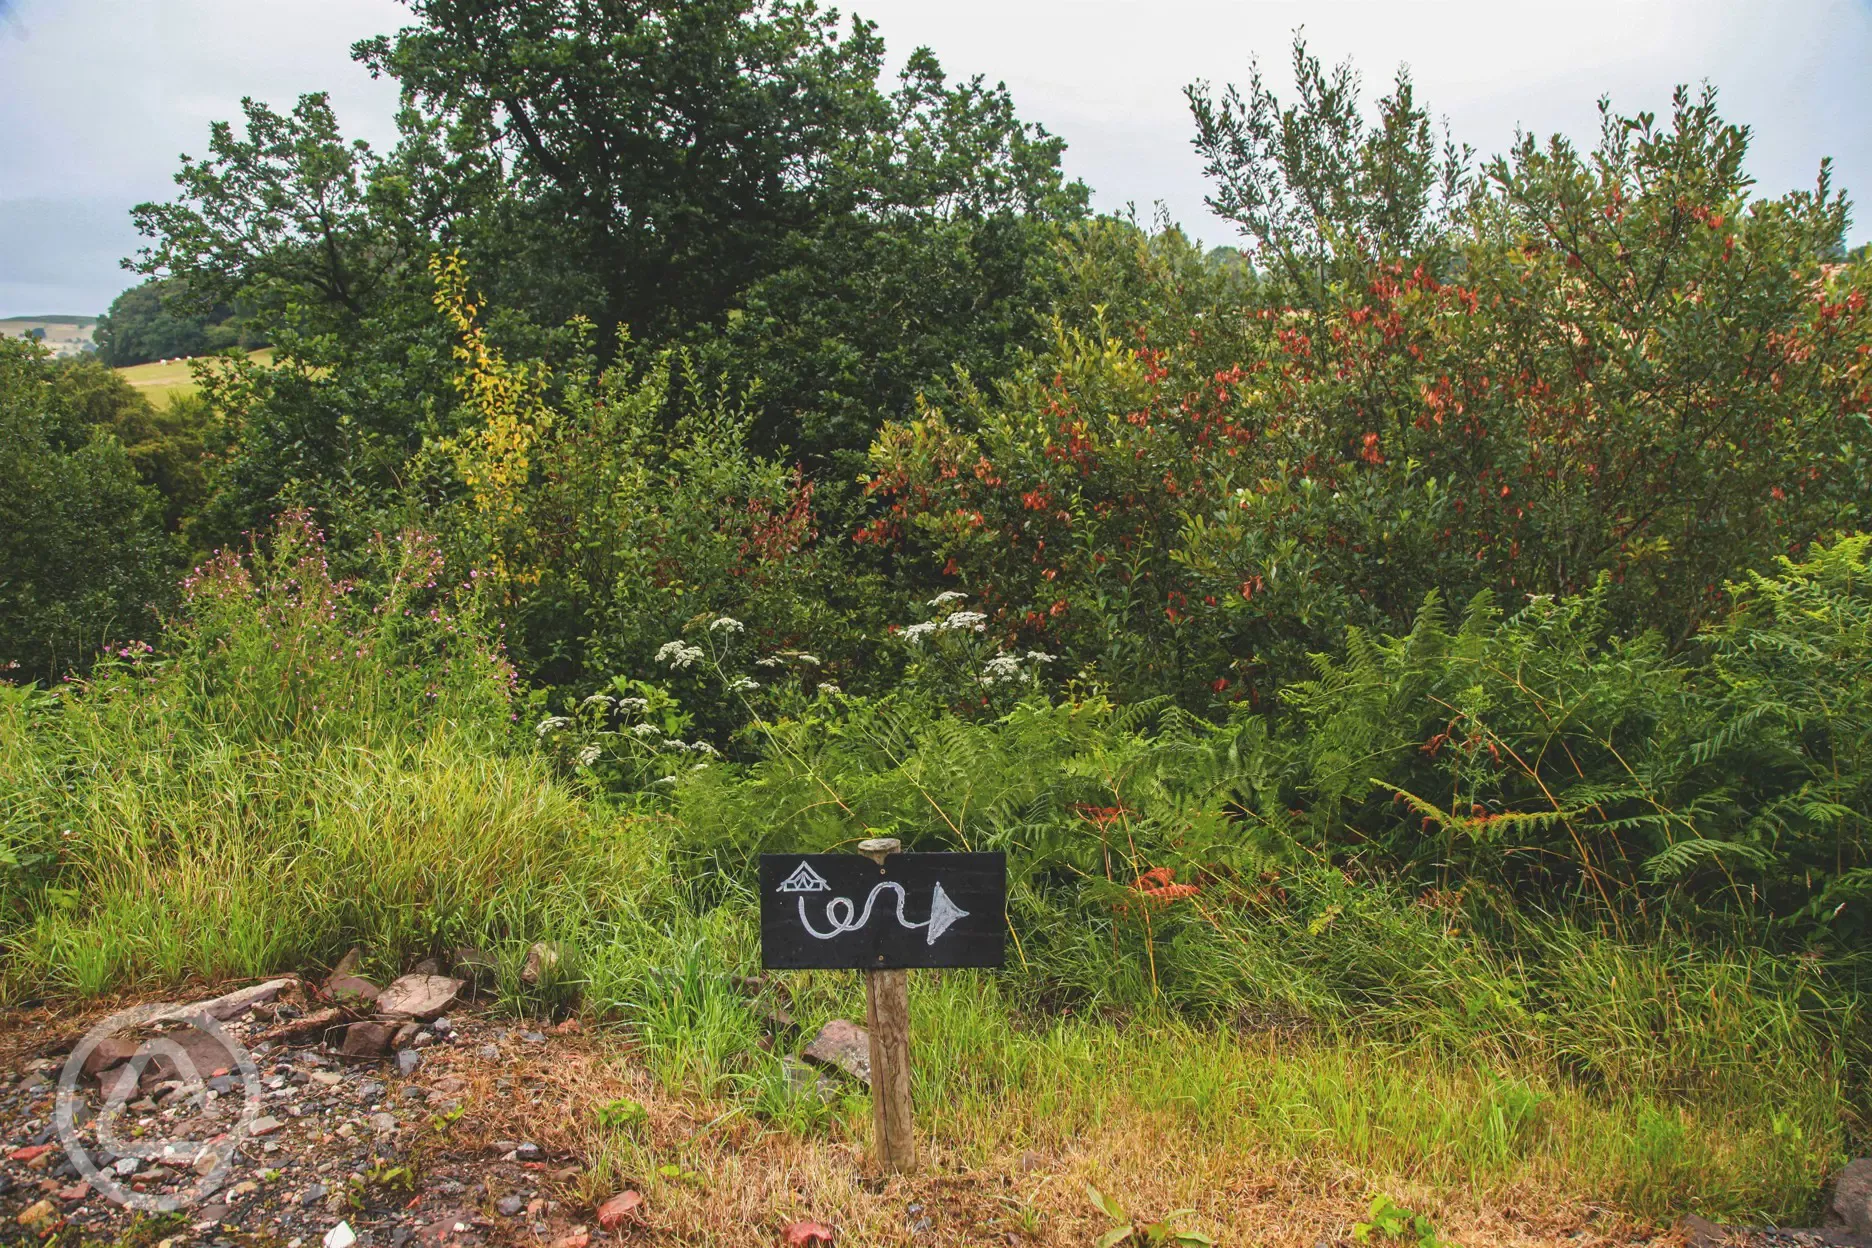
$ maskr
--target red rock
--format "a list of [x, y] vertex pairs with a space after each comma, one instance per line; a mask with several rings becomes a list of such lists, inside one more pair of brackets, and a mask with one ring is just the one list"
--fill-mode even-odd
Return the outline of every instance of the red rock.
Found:
[[431, 1021], [445, 1012], [455, 1002], [464, 985], [463, 981], [440, 975], [408, 974], [394, 981], [376, 997], [376, 1007], [382, 1013], [409, 1017], [421, 1021]]
[[7, 1154], [10, 1160], [22, 1162], [29, 1162], [56, 1148], [52, 1143], [19, 1148]]
[[583, 1226], [573, 1228], [569, 1233], [553, 1241], [549, 1248], [588, 1248], [590, 1241], [589, 1231]]
[[551, 1028], [555, 1034], [575, 1034], [581, 1031], [581, 1024], [577, 1018], [569, 1018]]
[[614, 1230], [638, 1215], [644, 1203], [642, 1195], [634, 1190], [626, 1190], [605, 1201], [597, 1210], [597, 1219], [600, 1227], [606, 1230]]
[[834, 1241], [835, 1233], [831, 1227], [825, 1224], [813, 1221], [797, 1221], [787, 1225], [783, 1230], [782, 1243], [789, 1248], [803, 1248], [810, 1245], [822, 1244], [831, 1245]]
[[82, 1075], [87, 1078], [95, 1078], [131, 1059], [138, 1051], [141, 1046], [137, 1041], [117, 1036], [110, 1036], [101, 1040], [89, 1050], [82, 1064]]
[[232, 1050], [213, 1034], [190, 1027], [172, 1031], [163, 1038], [167, 1043], [160, 1047], [154, 1047], [144, 1071], [143, 1083], [147, 1086], [154, 1081], [173, 1079], [193, 1080], [205, 1077], [205, 1072], [224, 1067], [231, 1068], [237, 1065]]
[[840, 1070], [859, 1082], [869, 1085], [871, 1075], [868, 1031], [844, 1019], [835, 1019], [826, 1023], [799, 1055], [806, 1061]]
[[327, 995], [336, 1000], [347, 1001], [374, 1002], [382, 991], [374, 983], [361, 977], [353, 975], [337, 975], [326, 981], [325, 988]]
[[90, 1193], [90, 1186], [88, 1182], [82, 1181], [71, 1186], [62, 1188], [58, 1191], [58, 1195], [61, 1200], [69, 1202], [83, 1201]]
[[389, 1050], [396, 1030], [388, 1025], [369, 1022], [352, 1023], [346, 1030], [340, 1052], [347, 1057], [366, 1058], [381, 1057]]

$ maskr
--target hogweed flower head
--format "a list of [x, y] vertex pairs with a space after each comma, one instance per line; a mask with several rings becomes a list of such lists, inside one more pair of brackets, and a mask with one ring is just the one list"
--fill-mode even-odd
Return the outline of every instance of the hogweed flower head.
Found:
[[1015, 655], [999, 654], [987, 661], [983, 668], [983, 683], [1006, 683], [1017, 679], [1021, 673], [1021, 660]]
[[704, 655], [701, 648], [686, 644], [678, 639], [664, 644], [657, 652], [655, 657], [657, 662], [667, 663], [674, 668], [687, 668]]

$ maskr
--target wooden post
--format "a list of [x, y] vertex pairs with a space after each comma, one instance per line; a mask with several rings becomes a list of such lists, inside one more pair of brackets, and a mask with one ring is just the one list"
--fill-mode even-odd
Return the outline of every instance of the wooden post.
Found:
[[[911, 1173], [917, 1168], [912, 1117], [907, 971], [902, 969], [869, 969], [865, 971], [873, 1114], [877, 1161], [884, 1173]], [[888, 856], [902, 848], [897, 838], [874, 838], [859, 843], [858, 852], [882, 866]]]

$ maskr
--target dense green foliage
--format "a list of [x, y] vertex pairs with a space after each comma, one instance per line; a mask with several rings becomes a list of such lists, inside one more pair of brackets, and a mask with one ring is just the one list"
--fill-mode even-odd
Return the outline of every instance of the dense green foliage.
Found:
[[99, 319], [94, 333], [100, 360], [112, 367], [125, 367], [160, 360], [198, 356], [231, 347], [251, 347], [265, 345], [244, 332], [234, 309], [230, 305], [201, 306], [190, 298], [187, 286], [173, 279], [156, 279], [126, 290], [114, 300], [109, 311]]
[[1125, 242], [1123, 229], [1094, 231], [1081, 245], [1112, 298], [1095, 317], [1065, 308], [1055, 341], [1017, 381], [884, 430], [873, 448], [870, 489], [889, 506], [862, 536], [918, 557], [928, 579], [970, 590], [1012, 638], [1056, 649], [1126, 692], [1261, 698], [1306, 670], [1306, 653], [1332, 643], [1346, 623], [1400, 629], [1433, 590], [1456, 603], [1487, 589], [1508, 605], [1528, 594], [1584, 593], [1607, 575], [1612, 622], [1685, 639], [1721, 607], [1724, 583], [1820, 537], [1864, 525], [1872, 330], [1863, 269], [1827, 266], [1844, 225], [1844, 203], [1823, 193], [1745, 204], [1738, 129], [1721, 125], [1708, 102], [1681, 100], [1669, 131], [1608, 116], [1605, 142], [1592, 156], [1526, 143], [1490, 168], [1453, 224], [1416, 231], [1437, 240], [1425, 256], [1340, 257], [1329, 281], [1287, 279], [1282, 235], [1260, 248], [1269, 281], [1239, 300], [1176, 238]]
[[[1234, 1147], [1306, 1148], [1366, 1164], [1428, 1166], [1439, 1182], [1510, 1183], [1559, 1166], [1573, 1190], [1663, 1212], [1693, 1183], [1705, 1208], [1787, 1215], [1838, 1155], [1865, 1059], [1857, 958], [1779, 954], [1658, 924], [1641, 938], [1512, 904], [1516, 867], [1482, 862], [1461, 888], [1406, 889], [1374, 861], [1326, 862], [1298, 823], [1256, 819], [1267, 793], [1344, 790], [1345, 751], [1507, 648], [1539, 658], [1571, 652], [1563, 622], [1474, 620], [1455, 637], [1430, 624], [1384, 649], [1420, 673], [1397, 709], [1368, 692], [1331, 708], [1339, 723], [1271, 737], [1257, 719], [1210, 726], [1173, 709], [1056, 703], [1026, 692], [996, 721], [967, 721], [903, 700], [872, 702], [819, 691], [792, 716], [762, 721], [756, 761], [743, 768], [679, 746], [653, 699], [629, 692], [595, 701], [658, 730], [618, 734], [683, 755], [649, 809], [633, 814], [599, 798], [592, 782], [623, 749], [596, 711], [585, 721], [513, 722], [523, 696], [491, 639], [488, 586], [449, 570], [431, 541], [413, 533], [377, 546], [362, 581], [334, 579], [318, 532], [295, 515], [245, 556], [219, 556], [188, 577], [186, 604], [159, 651], [132, 649], [66, 689], [0, 688], [0, 817], [9, 990], [86, 992], [331, 962], [355, 944], [386, 969], [472, 941], [495, 954], [508, 1000], [535, 1009], [583, 1001], [634, 1026], [642, 1055], [667, 1079], [733, 1095], [755, 1113], [811, 1130], [837, 1112], [792, 1090], [778, 1056], [757, 1045], [764, 1003], [735, 989], [755, 957], [749, 858], [761, 849], [836, 847], [863, 833], [893, 833], [920, 847], [1002, 848], [1010, 856], [1012, 949], [1005, 973], [919, 984], [918, 1025], [930, 1125], [967, 1133], [963, 1107], [985, 1098], [1001, 1127], [1046, 1103], [1094, 1121], [1122, 1083], [1143, 1101], [1185, 1095], [1208, 1136]], [[1755, 587], [1766, 609], [1733, 638], [1746, 651], [1797, 617], [1862, 610], [1863, 545]], [[815, 1020], [853, 1007], [845, 976], [797, 984], [790, 1007]], [[1432, 792], [1413, 748], [1397, 747], [1374, 766]], [[527, 949], [544, 940], [560, 953], [555, 976], [521, 983]], [[721, 648], [691, 661], [705, 679], [722, 679]], [[1399, 1142], [1374, 1157], [1359, 1143], [1373, 1131]], [[1061, 1073], [1084, 1068], [1105, 1089], [1097, 1094]], [[1689, 665], [1679, 683], [1729, 679]], [[1426, 1080], [1460, 1095], [1425, 1100]], [[1601, 671], [1608, 701], [1627, 686]], [[1330, 681], [1366, 664], [1355, 653]]]
[[37, 348], [24, 342], [0, 341], [0, 657], [0, 665], [31, 679], [49, 679], [88, 662], [108, 643], [150, 636], [159, 606], [169, 598], [177, 561], [163, 530], [162, 497], [142, 483], [120, 436], [141, 399], [99, 366], [87, 362], [55, 367]]
[[[428, 262], [441, 247], [460, 251], [494, 308], [489, 331], [507, 348], [560, 365], [589, 346], [607, 363], [621, 342], [643, 369], [665, 348], [685, 344], [747, 403], [754, 446], [817, 459], [859, 455], [880, 419], [908, 412], [919, 388], [946, 386], [959, 365], [992, 376], [1007, 372], [1055, 287], [1051, 225], [1083, 215], [1087, 191], [1059, 174], [1060, 141], [1017, 118], [1006, 93], [975, 80], [951, 83], [927, 51], [913, 54], [894, 90], [881, 84], [882, 43], [863, 22], [842, 33], [830, 15], [791, 1], [577, 5], [551, 0], [474, 4], [421, 0], [407, 30], [357, 45], [358, 60], [404, 86], [400, 144], [386, 154], [344, 139], [326, 96], [308, 94], [288, 113], [246, 100], [243, 126], [215, 125], [206, 158], [183, 161], [176, 201], [139, 207], [138, 224], [152, 239], [138, 267], [183, 281], [202, 298], [238, 305], [288, 367], [264, 385], [244, 384], [237, 404], [245, 430], [218, 485], [212, 524], [222, 538], [262, 523], [285, 503], [393, 511], [405, 459], [463, 419], [449, 399], [447, 337], [431, 313]], [[597, 327], [591, 339], [564, 327], [578, 317]]]

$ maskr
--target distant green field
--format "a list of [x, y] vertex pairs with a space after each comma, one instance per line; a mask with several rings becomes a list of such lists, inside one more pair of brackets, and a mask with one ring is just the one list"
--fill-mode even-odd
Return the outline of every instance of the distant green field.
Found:
[[[128, 367], [117, 370], [131, 385], [137, 388], [153, 403], [164, 404], [173, 396], [194, 393], [197, 388], [187, 359], [165, 363], [155, 363]], [[271, 363], [273, 353], [270, 347], [249, 352], [250, 358], [264, 364]]]

